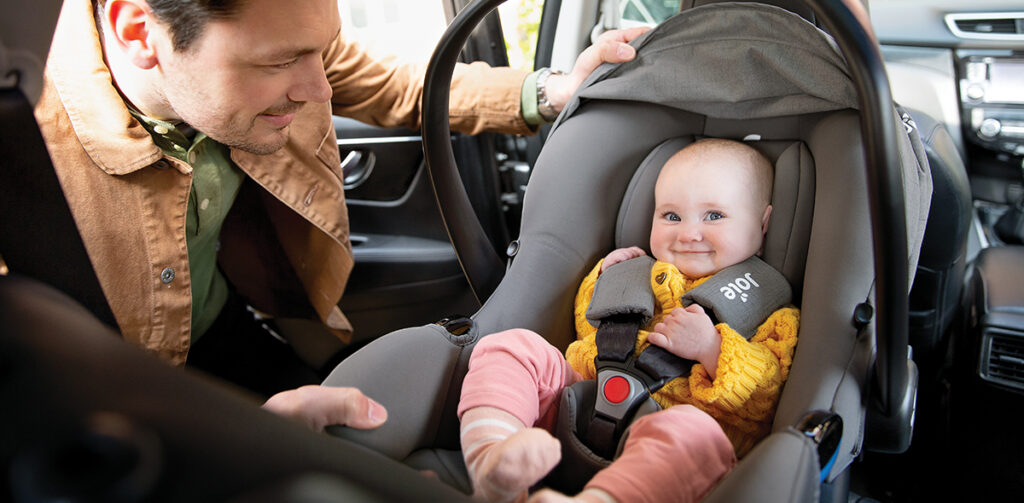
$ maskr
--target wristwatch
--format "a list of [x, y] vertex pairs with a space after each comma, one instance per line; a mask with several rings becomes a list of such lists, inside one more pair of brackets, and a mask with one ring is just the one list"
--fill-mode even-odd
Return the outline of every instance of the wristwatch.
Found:
[[547, 93], [547, 80], [552, 75], [562, 75], [561, 71], [553, 71], [549, 68], [545, 68], [540, 71], [536, 81], [537, 97], [537, 109], [540, 116], [547, 122], [552, 122], [557, 118], [558, 114], [550, 102]]

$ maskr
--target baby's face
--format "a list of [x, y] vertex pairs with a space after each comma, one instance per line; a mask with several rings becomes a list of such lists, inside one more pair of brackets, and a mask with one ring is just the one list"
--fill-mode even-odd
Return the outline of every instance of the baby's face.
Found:
[[674, 264], [687, 277], [694, 278], [706, 276], [741, 262], [760, 251], [771, 208], [756, 201], [751, 168], [730, 155], [715, 155], [674, 156], [663, 169], [655, 188], [655, 206], [650, 245], [655, 259]]

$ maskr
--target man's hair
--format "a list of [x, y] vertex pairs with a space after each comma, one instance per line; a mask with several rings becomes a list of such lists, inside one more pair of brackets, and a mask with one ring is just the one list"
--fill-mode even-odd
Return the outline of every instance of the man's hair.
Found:
[[[234, 18], [244, 5], [247, 0], [146, 0], [155, 17], [162, 23], [167, 26], [171, 34], [174, 51], [187, 52], [201, 36], [208, 22], [212, 20], [221, 20]], [[97, 21], [101, 18], [101, 12], [107, 0], [94, 0], [97, 12]], [[101, 25], [98, 21], [96, 25], [102, 29]]]

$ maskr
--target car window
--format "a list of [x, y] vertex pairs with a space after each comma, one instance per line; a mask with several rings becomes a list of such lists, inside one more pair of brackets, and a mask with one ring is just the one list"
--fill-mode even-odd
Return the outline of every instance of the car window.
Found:
[[540, 0], [509, 0], [498, 7], [510, 67], [531, 71], [533, 69], [538, 33], [544, 1]]
[[391, 55], [407, 61], [427, 61], [447, 24], [442, 2], [438, 0], [345, 0], [338, 3], [342, 21], [342, 31], [347, 39], [359, 41], [369, 52], [378, 56]]
[[[404, 61], [427, 61], [448, 24], [442, 0], [347, 0], [338, 3], [345, 37], [357, 41], [373, 54], [395, 56]], [[538, 29], [544, 0], [509, 0], [498, 7], [503, 28], [510, 67], [532, 71]], [[642, 0], [661, 4], [663, 0]]]
[[679, 11], [681, 0], [625, 0], [620, 5], [623, 21], [633, 21], [643, 24], [653, 26], [659, 24], [674, 14]]

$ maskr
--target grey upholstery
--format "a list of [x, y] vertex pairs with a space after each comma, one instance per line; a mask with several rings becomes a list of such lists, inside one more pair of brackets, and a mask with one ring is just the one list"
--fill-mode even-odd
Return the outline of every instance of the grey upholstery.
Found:
[[[730, 478], [742, 480], [757, 480], [757, 487], [751, 487], [738, 484], [721, 484], [702, 501], [709, 503], [730, 503], [746, 501], [774, 501], [778, 502], [819, 501], [819, 481], [813, 476], [818, 470], [818, 457], [813, 443], [806, 437], [791, 427], [770, 436], [758, 444], [730, 474]], [[778, 461], [785, 460], [785, 464]]]
[[[572, 303], [580, 281], [598, 259], [617, 247], [635, 245], [648, 248], [653, 185], [659, 165], [644, 158], [663, 156], [695, 137], [760, 138], [753, 144], [777, 164], [775, 206], [763, 257], [791, 279], [795, 301], [802, 307], [801, 332], [793, 367], [776, 415], [774, 433], [724, 481], [717, 490], [742, 500], [780, 501], [814, 496], [817, 459], [808, 460], [806, 441], [793, 438], [792, 427], [810, 410], [825, 409], [840, 414], [846, 426], [832, 476], [844, 471], [861, 450], [864, 438], [864, 403], [874, 346], [874, 325], [857, 328], [850, 322], [857, 304], [872, 301], [874, 274], [866, 179], [855, 95], [844, 65], [828, 38], [802, 19], [775, 7], [724, 4], [695, 8], [672, 18], [636, 42], [639, 54], [634, 62], [599, 68], [572, 99], [556, 123], [540, 155], [525, 198], [519, 248], [497, 290], [473, 317], [474, 325], [467, 334], [452, 339], [436, 326], [416, 328], [385, 336], [340, 364], [324, 384], [362, 387], [390, 410], [388, 425], [376, 432], [333, 431], [403, 459], [410, 455], [420, 461], [434, 457], [420, 451], [458, 450], [458, 427], [455, 408], [471, 345], [481, 336], [510, 328], [531, 328], [563, 350], [573, 339]], [[916, 264], [931, 188], [927, 169], [919, 165], [908, 138], [901, 137], [903, 178], [906, 185], [909, 265]], [[775, 492], [768, 499], [749, 492], [762, 487], [734, 474], [777, 474], [782, 470], [799, 489]], [[433, 344], [447, 344], [445, 361], [417, 357]], [[749, 464], [786, 464], [786, 469], [770, 470]], [[439, 369], [456, 369], [450, 378]]]

